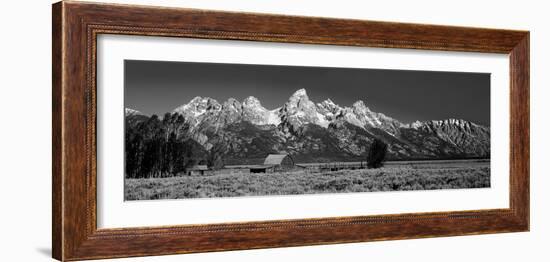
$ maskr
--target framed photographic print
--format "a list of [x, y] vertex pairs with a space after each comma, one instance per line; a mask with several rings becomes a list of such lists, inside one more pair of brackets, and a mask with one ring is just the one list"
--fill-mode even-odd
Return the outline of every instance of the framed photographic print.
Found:
[[505, 30], [227, 12], [63, 1], [53, 4], [53, 257], [61, 261], [338, 243], [524, 231], [529, 231], [529, 32]]

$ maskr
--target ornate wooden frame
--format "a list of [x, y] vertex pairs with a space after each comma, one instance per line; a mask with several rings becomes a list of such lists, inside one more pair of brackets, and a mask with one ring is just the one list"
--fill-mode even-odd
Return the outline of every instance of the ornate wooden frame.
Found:
[[[172, 8], [103, 4], [65, 1], [53, 4], [53, 78], [52, 107], [53, 145], [53, 232], [52, 237], [53, 257], [60, 260], [76, 260], [246, 249], [432, 237], [525, 231], [529, 231], [529, 32], [504, 30], [413, 24], [225, 12]], [[256, 222], [113, 229], [97, 229], [96, 224], [96, 42], [98, 34], [119, 34], [302, 43], [393, 48], [501, 53], [510, 55], [510, 150], [510, 208], [472, 211], [423, 213], [288, 220]]]

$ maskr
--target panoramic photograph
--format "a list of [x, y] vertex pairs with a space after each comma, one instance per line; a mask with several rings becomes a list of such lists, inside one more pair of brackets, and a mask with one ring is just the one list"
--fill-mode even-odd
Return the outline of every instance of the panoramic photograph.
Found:
[[291, 66], [158, 61], [124, 60], [124, 76], [125, 154], [124, 201], [142, 200], [241, 197], [283, 195], [484, 188], [490, 187], [490, 73], [454, 72]]

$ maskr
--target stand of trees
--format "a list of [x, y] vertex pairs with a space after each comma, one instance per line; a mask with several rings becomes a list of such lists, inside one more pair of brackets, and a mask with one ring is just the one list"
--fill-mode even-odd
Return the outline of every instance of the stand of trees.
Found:
[[134, 123], [130, 121], [126, 120], [125, 149], [125, 173], [127, 178], [140, 178], [163, 177], [173, 176], [196, 164], [200, 159], [204, 159], [206, 153], [201, 145], [185, 136], [189, 127], [185, 122], [183, 116], [174, 114], [174, 115], [167, 113], [161, 121], [156, 114], [144, 121]]
[[378, 168], [382, 167], [385, 160], [386, 155], [387, 151], [387, 144], [382, 141], [383, 140], [375, 139], [371, 145], [367, 157], [367, 167], [372, 168]]

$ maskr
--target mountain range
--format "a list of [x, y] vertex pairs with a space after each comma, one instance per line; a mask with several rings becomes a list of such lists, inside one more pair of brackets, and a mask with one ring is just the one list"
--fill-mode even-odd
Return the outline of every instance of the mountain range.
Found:
[[[388, 160], [429, 159], [485, 158], [490, 156], [490, 127], [459, 119], [449, 119], [403, 123], [382, 113], [371, 111], [363, 101], [358, 101], [349, 106], [341, 106], [328, 99], [319, 103], [310, 100], [305, 89], [300, 89], [290, 96], [287, 102], [273, 110], [266, 109], [257, 98], [251, 96], [240, 102], [232, 98], [222, 103], [207, 97], [195, 97], [188, 103], [176, 108], [165, 116], [183, 116], [182, 127], [173, 130], [179, 130], [178, 136], [194, 140], [207, 151], [213, 148], [222, 148], [225, 164], [242, 164], [256, 162], [270, 153], [279, 152], [286, 152], [292, 155], [297, 162], [357, 161], [364, 159], [373, 140], [378, 138], [388, 144]], [[126, 108], [127, 128], [132, 128], [150, 118], [136, 110]]]

